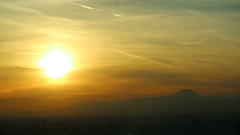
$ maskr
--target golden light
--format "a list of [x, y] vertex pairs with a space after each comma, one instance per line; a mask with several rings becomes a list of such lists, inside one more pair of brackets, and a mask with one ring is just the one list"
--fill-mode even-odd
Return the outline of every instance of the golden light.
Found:
[[73, 66], [73, 62], [70, 56], [64, 51], [59, 49], [55, 49], [55, 50], [50, 51], [46, 53], [46, 54], [40, 61], [40, 65], [41, 69], [45, 70], [45, 74], [51, 78], [55, 79], [63, 77], [66, 74], [72, 70]]

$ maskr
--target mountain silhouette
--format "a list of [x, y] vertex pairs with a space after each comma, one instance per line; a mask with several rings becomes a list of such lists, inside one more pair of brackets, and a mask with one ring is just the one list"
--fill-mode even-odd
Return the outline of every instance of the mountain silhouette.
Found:
[[239, 103], [240, 105], [240, 98], [238, 97], [230, 99], [225, 98], [221, 97], [204, 97], [189, 89], [184, 89], [174, 94], [169, 96], [165, 96], [146, 98], [131, 99], [129, 100], [118, 102], [98, 102], [90, 101], [82, 102], [78, 104], [71, 106], [59, 109], [35, 113], [35, 115], [53, 115], [58, 116], [56, 115], [77, 116], [103, 116], [136, 115], [157, 115], [174, 114], [178, 114], [211, 113], [223, 113], [240, 112]]
[[190, 89], [184, 89], [174, 94], [173, 96], [182, 97], [202, 97], [200, 95]]

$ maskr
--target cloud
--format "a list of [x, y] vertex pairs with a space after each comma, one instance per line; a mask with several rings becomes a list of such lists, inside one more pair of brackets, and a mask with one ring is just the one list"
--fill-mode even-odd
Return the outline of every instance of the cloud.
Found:
[[152, 60], [144, 57], [132, 54], [122, 51], [121, 51], [117, 49], [113, 49], [113, 51], [126, 55], [132, 57], [139, 59], [140, 59], [150, 62], [157, 64], [159, 64], [166, 67], [171, 68], [177, 68], [175, 66], [171, 65], [161, 62]]
[[76, 5], [87, 9], [99, 11], [105, 13], [113, 15], [117, 17], [122, 17], [122, 15], [117, 14], [109, 12], [99, 9], [91, 7], [84, 5], [73, 2], [68, 2], [74, 5]]
[[[15, 10], [19, 12], [24, 13], [35, 15], [43, 15], [43, 13], [42, 12], [38, 10], [25, 7], [21, 6], [16, 3], [10, 3], [4, 2], [0, 2], [0, 7], [8, 9]], [[13, 11], [8, 11], [9, 13]]]
[[193, 15], [201, 18], [211, 22], [214, 23], [218, 23], [218, 21], [212, 17], [207, 17], [209, 16], [205, 15], [199, 11], [195, 10], [188, 10], [190, 9], [184, 11], [186, 12]]
[[19, 67], [12, 67], [6, 66], [4, 67], [0, 67], [0, 78], [1, 90], [5, 91], [7, 90], [15, 92], [16, 90], [32, 88], [33, 87], [38, 87], [45, 84], [46, 86], [47, 82], [45, 77], [44, 79], [43, 70], [37, 68], [27, 67], [23, 67], [17, 66]]
[[24, 70], [33, 70], [40, 71], [44, 71], [44, 70], [39, 68], [35, 68], [23, 67], [18, 67], [20, 66], [16, 67], [17, 69]]
[[[114, 83], [114, 80], [119, 81], [120, 83], [115, 82], [118, 87], [121, 88], [121, 82], [120, 80], [129, 80], [129, 84], [128, 81], [124, 81], [128, 83], [122, 83], [123, 89], [129, 87], [135, 86], [134, 90], [135, 89], [141, 89], [141, 87], [145, 85], [146, 86], [145, 88], [148, 89], [147, 87], [162, 86], [168, 86], [177, 87], [181, 86], [192, 87], [196, 88], [199, 87], [206, 86], [214, 88], [229, 88], [229, 94], [231, 88], [240, 88], [239, 84], [240, 78], [236, 76], [238, 75], [218, 74], [210, 74], [199, 71], [200, 72], [195, 72], [191, 73], [178, 71], [167, 71], [169, 72], [164, 71], [150, 70], [152, 69], [147, 70], [133, 69], [132, 70], [128, 69], [120, 69], [112, 68], [112, 70], [105, 70], [103, 69], [97, 72], [91, 71], [92, 73], [97, 74], [100, 76], [105, 76], [107, 80], [112, 80]], [[139, 85], [140, 87], [137, 86]]]
[[196, 72], [195, 74], [191, 73], [193, 74], [184, 73], [186, 74], [180, 73], [164, 73], [153, 71], [145, 71], [139, 70], [141, 71], [132, 71], [124, 73], [120, 76], [123, 76], [137, 78], [142, 78], [144, 81], [151, 82], [156, 85], [156, 84], [161, 85], [173, 85], [171, 86], [178, 85], [192, 87], [200, 86], [198, 87], [204, 86], [217, 87], [220, 89], [224, 87], [225, 88], [229, 88], [229, 91], [231, 88], [235, 88], [239, 89], [240, 87], [239, 83], [240, 79], [237, 75], [233, 76], [226, 76], [225, 74], [225, 78], [223, 75], [216, 75], [210, 74], [212, 75], [204, 74], [200, 74]]

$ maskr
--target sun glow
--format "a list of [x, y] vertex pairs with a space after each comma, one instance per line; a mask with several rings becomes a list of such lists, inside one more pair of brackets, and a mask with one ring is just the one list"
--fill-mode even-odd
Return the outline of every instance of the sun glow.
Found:
[[41, 69], [45, 70], [45, 74], [51, 78], [55, 79], [63, 77], [66, 74], [72, 70], [73, 66], [73, 62], [71, 58], [67, 53], [62, 50], [58, 49], [57, 49], [50, 51], [46, 53], [46, 54], [40, 61], [40, 65]]

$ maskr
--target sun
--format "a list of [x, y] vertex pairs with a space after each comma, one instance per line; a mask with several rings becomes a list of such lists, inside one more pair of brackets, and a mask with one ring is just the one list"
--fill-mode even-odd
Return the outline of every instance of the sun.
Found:
[[50, 51], [46, 53], [44, 57], [40, 60], [40, 65], [41, 69], [45, 70], [45, 74], [49, 77], [55, 79], [62, 78], [64, 76], [73, 69], [73, 62], [71, 57], [64, 51], [60, 49], [57, 49]]

